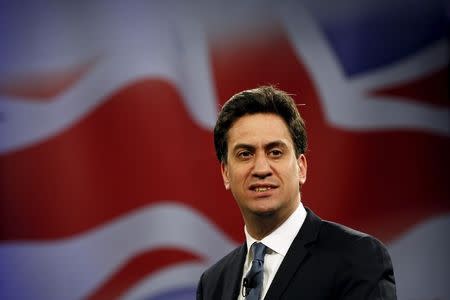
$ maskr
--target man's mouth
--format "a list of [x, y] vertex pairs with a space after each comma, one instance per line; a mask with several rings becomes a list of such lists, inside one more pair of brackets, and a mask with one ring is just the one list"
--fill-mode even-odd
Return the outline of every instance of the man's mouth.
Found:
[[259, 192], [263, 192], [273, 189], [270, 187], [257, 187], [253, 189], [255, 190], [253, 191]]
[[250, 190], [255, 191], [253, 192], [261, 193], [269, 191], [274, 189], [278, 187], [277, 186], [270, 184], [254, 184], [250, 186]]

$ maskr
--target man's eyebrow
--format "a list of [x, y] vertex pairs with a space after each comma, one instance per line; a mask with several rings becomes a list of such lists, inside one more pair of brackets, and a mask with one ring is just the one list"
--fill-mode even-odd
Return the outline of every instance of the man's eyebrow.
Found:
[[[286, 148], [287, 146], [287, 145], [284, 141], [280, 140], [275, 140], [277, 141], [273, 141], [266, 144], [264, 146], [265, 149], [270, 149], [275, 147], [279, 147]], [[253, 151], [257, 148], [254, 145], [242, 143], [238, 143], [240, 144], [236, 144], [233, 148], [233, 151], [235, 151], [238, 149], [244, 149]]]
[[256, 147], [252, 145], [243, 143], [238, 143], [240, 144], [236, 144], [233, 148], [233, 151], [237, 151], [235, 150], [239, 149], [254, 150]]
[[281, 140], [278, 140], [271, 142], [265, 145], [264, 148], [266, 149], [270, 149], [275, 147], [279, 147], [286, 148], [287, 146], [287, 144]]

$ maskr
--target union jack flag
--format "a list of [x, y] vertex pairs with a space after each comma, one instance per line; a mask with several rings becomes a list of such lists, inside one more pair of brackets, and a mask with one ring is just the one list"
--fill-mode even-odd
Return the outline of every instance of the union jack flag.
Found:
[[184, 1], [113, 2], [109, 1], [0, 3], [0, 242], [0, 299], [123, 299], [176, 300], [193, 299], [200, 273], [243, 241], [243, 222], [232, 196], [224, 190], [213, 148], [212, 131], [219, 107], [235, 92], [270, 83], [293, 94], [307, 123], [309, 139], [309, 176], [302, 192], [303, 203], [323, 217], [374, 235], [387, 244], [393, 260], [399, 300], [450, 299], [449, 240], [450, 220], [449, 181], [449, 107], [448, 84], [449, 44], [449, 5], [440, 0], [379, 1], [266, 1]]

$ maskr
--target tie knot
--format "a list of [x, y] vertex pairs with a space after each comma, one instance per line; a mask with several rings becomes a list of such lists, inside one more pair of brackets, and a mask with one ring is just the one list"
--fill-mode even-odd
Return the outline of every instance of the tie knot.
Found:
[[252, 246], [253, 256], [253, 260], [255, 260], [264, 261], [264, 257], [267, 247], [263, 244], [259, 242], [255, 242]]

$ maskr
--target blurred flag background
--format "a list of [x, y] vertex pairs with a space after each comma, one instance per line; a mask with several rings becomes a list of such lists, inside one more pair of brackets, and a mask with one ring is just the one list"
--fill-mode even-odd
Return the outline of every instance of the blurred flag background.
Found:
[[0, 10], [0, 299], [114, 299], [177, 300], [194, 299], [197, 282], [202, 271], [243, 241], [243, 223], [232, 195], [224, 190], [213, 148], [212, 131], [219, 107], [235, 92], [270, 83], [293, 94], [307, 123], [310, 145], [308, 154], [309, 176], [302, 195], [304, 204], [323, 217], [375, 235], [388, 246], [393, 259], [399, 300], [425, 300], [450, 299], [449, 237], [450, 225], [449, 178], [449, 32], [450, 8], [447, 1], [430, 0], [380, 1], [371, 0], [331, 1], [1, 1]]

